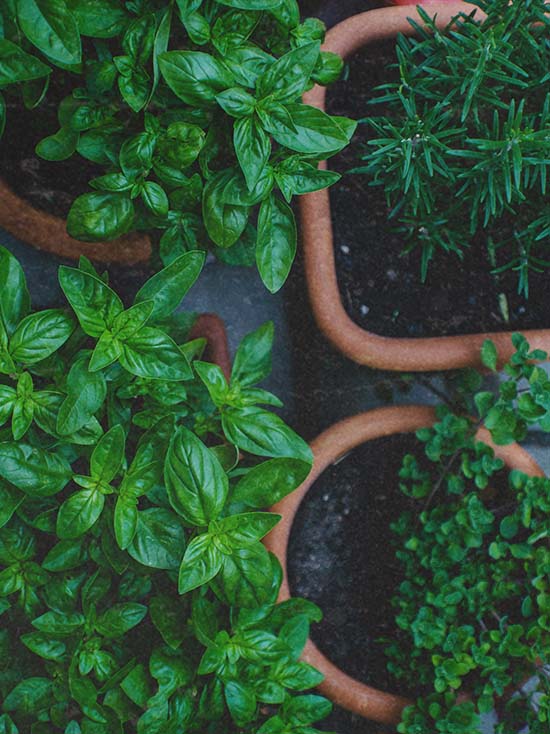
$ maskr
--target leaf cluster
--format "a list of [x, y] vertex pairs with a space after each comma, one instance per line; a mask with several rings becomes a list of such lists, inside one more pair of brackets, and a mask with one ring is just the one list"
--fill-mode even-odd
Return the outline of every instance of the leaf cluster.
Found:
[[[188, 250], [212, 248], [225, 262], [256, 264], [268, 290], [278, 291], [288, 274], [296, 249], [296, 224], [289, 203], [293, 196], [326, 187], [338, 179], [338, 174], [317, 170], [317, 162], [339, 151], [348, 143], [356, 124], [347, 118], [332, 117], [300, 101], [302, 94], [316, 82], [326, 84], [340, 76], [341, 58], [320, 50], [325, 26], [314, 18], [301, 23], [297, 0], [2, 0], [0, 7], [0, 88], [39, 113], [51, 79], [68, 90], [58, 109], [59, 129], [37, 143], [36, 154], [50, 161], [64, 160], [75, 154], [103, 167], [104, 173], [89, 182], [94, 191], [80, 195], [72, 205], [67, 222], [69, 234], [84, 241], [109, 240], [136, 229], [160, 231], [160, 254], [165, 266]], [[0, 117], [4, 126], [6, 106], [1, 102]]]
[[372, 185], [383, 187], [390, 210], [406, 240], [406, 251], [419, 247], [422, 254], [422, 278], [426, 279], [429, 263], [438, 253], [453, 253], [461, 259], [467, 247], [482, 247], [488, 265], [496, 274], [510, 269], [518, 273], [518, 291], [528, 297], [529, 272], [543, 272], [550, 266], [544, 250], [548, 241], [550, 214], [547, 202], [547, 172], [550, 159], [549, 135], [550, 90], [548, 33], [550, 24], [546, 0], [529, 0], [509, 3], [504, 0], [480, 1], [476, 3], [488, 16], [481, 21], [476, 10], [458, 15], [444, 30], [437, 30], [433, 17], [419, 7], [419, 19], [410, 21], [415, 31], [415, 37], [400, 36], [396, 47], [398, 80], [380, 87], [378, 96], [371, 102], [385, 106], [384, 115], [364, 119], [372, 135], [363, 159], [367, 164], [355, 170], [368, 174]]
[[[403, 513], [392, 527], [403, 577], [393, 601], [399, 633], [387, 646], [388, 669], [418, 696], [416, 703], [406, 709], [398, 729], [401, 734], [471, 734], [481, 731], [481, 715], [497, 708], [500, 716], [495, 731], [502, 734], [524, 730], [543, 734], [550, 720], [550, 683], [547, 672], [550, 637], [550, 593], [548, 582], [550, 565], [550, 480], [507, 469], [489, 444], [475, 436], [481, 426], [487, 429], [494, 445], [505, 445], [524, 437], [529, 425], [550, 431], [547, 414], [550, 403], [550, 378], [533, 360], [549, 358], [539, 350], [531, 352], [523, 336], [513, 336], [517, 351], [505, 367], [505, 377], [493, 391], [482, 390], [481, 376], [466, 375], [462, 388], [463, 406], [440, 406], [436, 425], [416, 432], [422, 449], [405, 457], [400, 474], [400, 489], [413, 501], [413, 509]], [[485, 342], [482, 355], [486, 366], [495, 370], [496, 352], [492, 342]], [[528, 679], [533, 679], [528, 688], [522, 688]]]
[[32, 311], [23, 273], [15, 258], [2, 248], [0, 255], [0, 732], [7, 734], [149, 734], [210, 733], [315, 734], [313, 723], [330, 711], [330, 703], [318, 696], [300, 693], [317, 685], [323, 676], [298, 658], [320, 610], [302, 599], [276, 604], [282, 574], [280, 565], [260, 541], [280, 518], [261, 510], [294, 489], [308, 474], [312, 460], [308, 446], [277, 416], [263, 406], [281, 404], [271, 393], [255, 386], [270, 372], [273, 329], [268, 323], [246, 337], [238, 348], [229, 381], [217, 365], [200, 360], [204, 339], [186, 340], [190, 317], [177, 311], [181, 299], [200, 272], [205, 253], [194, 251], [182, 255], [143, 286], [128, 309], [88, 261], [60, 269], [59, 279], [70, 308]]

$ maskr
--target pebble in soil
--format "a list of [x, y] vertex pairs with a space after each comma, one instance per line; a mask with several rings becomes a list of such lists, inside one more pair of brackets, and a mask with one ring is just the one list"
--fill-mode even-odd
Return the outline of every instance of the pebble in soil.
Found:
[[[418, 337], [550, 327], [547, 304], [550, 293], [550, 273], [531, 273], [529, 299], [517, 294], [517, 272], [509, 271], [498, 276], [491, 274], [492, 268], [483, 239], [473, 241], [461, 261], [455, 254], [437, 253], [430, 266], [426, 283], [422, 285], [420, 275], [420, 249], [403, 256], [404, 241], [392, 221], [388, 221], [389, 210], [381, 187], [370, 187], [366, 175], [346, 173], [360, 164], [367, 139], [367, 126], [360, 124], [352, 145], [330, 161], [330, 168], [346, 174], [330, 191], [337, 274], [344, 308], [357, 324], [373, 332], [393, 337]], [[327, 110], [331, 113], [359, 119], [369, 115], [383, 114], [382, 106], [367, 105], [375, 87], [390, 80], [396, 73], [388, 69], [395, 60], [394, 41], [373, 44], [350, 59], [347, 79], [337, 83], [328, 92]]]
[[[407, 500], [399, 491], [397, 478], [403, 455], [419, 445], [411, 435], [398, 435], [372, 441], [355, 449], [337, 464], [327, 468], [311, 488], [297, 515], [291, 536], [289, 550], [289, 582], [294, 594], [310, 599], [320, 606], [324, 614], [323, 622], [313, 627], [312, 637], [324, 654], [351, 676], [380, 689], [402, 693], [402, 686], [387, 672], [382, 637], [391, 637], [396, 631], [390, 600], [400, 580], [400, 569], [395, 559], [389, 524], [401, 514]], [[343, 734], [370, 734], [371, 726], [365, 720], [336, 709], [323, 726], [327, 731], [337, 730]], [[379, 734], [379, 726], [374, 731]]]

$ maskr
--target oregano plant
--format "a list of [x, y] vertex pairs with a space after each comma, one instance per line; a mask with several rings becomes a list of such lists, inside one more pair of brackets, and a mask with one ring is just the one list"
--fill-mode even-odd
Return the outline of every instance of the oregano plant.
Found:
[[273, 326], [268, 323], [246, 337], [237, 351], [229, 380], [219, 366], [200, 360], [205, 339], [186, 340], [190, 316], [177, 310], [183, 296], [200, 272], [205, 253], [196, 250], [182, 255], [142, 287], [128, 308], [85, 258], [75, 267], [61, 267], [58, 277], [69, 306], [33, 312], [22, 269], [7, 249], [0, 248], [0, 719], [0, 732], [7, 734], [162, 734], [196, 733], [313, 734], [315, 722], [330, 711], [329, 701], [305, 692], [318, 684], [323, 676], [298, 658], [320, 610], [302, 599], [276, 604], [282, 574], [280, 565], [260, 541], [280, 518], [262, 510], [294, 489], [307, 476], [312, 462], [309, 448], [268, 406], [281, 404], [274, 395], [256, 386], [270, 371]]
[[[480, 374], [472, 372], [463, 377], [451, 404], [439, 406], [436, 425], [416, 432], [421, 445], [417, 453], [405, 455], [400, 475], [400, 489], [409, 499], [410, 507], [393, 525], [398, 560], [404, 576], [393, 600], [399, 634], [387, 644], [388, 669], [417, 699], [405, 710], [397, 731], [401, 734], [473, 734], [482, 732], [482, 715], [497, 710], [496, 734], [547, 733], [550, 719], [549, 626], [550, 596], [548, 587], [550, 518], [550, 479], [507, 468], [492, 447], [523, 440], [530, 425], [550, 432], [550, 377], [536, 361], [549, 359], [541, 350], [531, 351], [524, 337], [516, 333], [514, 340], [516, 351], [504, 368], [504, 376], [492, 391], [484, 388]], [[496, 348], [487, 340], [481, 353], [486, 367], [496, 372]], [[487, 429], [492, 445], [476, 434], [480, 427]]]
[[418, 8], [417, 18], [409, 19], [414, 33], [411, 37], [399, 36], [396, 48], [397, 79], [380, 87], [371, 102], [383, 110], [364, 119], [370, 138], [363, 157], [365, 164], [356, 170], [367, 175], [371, 185], [383, 188], [395, 227], [403, 235], [406, 252], [418, 247], [421, 252], [421, 276], [425, 280], [431, 259], [448, 256], [461, 258], [468, 247], [482, 248], [487, 267], [496, 274], [509, 270], [517, 271], [519, 292], [528, 297], [530, 272], [545, 272], [549, 266], [546, 250], [550, 229], [550, 210], [547, 203], [548, 133], [550, 104], [548, 32], [549, 28], [548, 3], [543, 0], [512, 2], [505, 0], [477, 0], [455, 18], [446, 28], [439, 30], [429, 9]]
[[[37, 143], [36, 154], [52, 162], [76, 155], [100, 165], [104, 172], [89, 182], [93, 190], [78, 197], [68, 213], [68, 233], [81, 240], [109, 240], [136, 229], [159, 230], [160, 254], [165, 266], [186, 251], [211, 247], [225, 262], [256, 264], [268, 290], [278, 291], [287, 277], [296, 251], [296, 224], [289, 203], [294, 195], [322, 189], [340, 178], [337, 173], [317, 169], [317, 162], [341, 150], [349, 141], [356, 123], [301, 103], [301, 94], [315, 83], [328, 84], [340, 75], [342, 59], [320, 49], [325, 27], [316, 18], [301, 22], [297, 0], [3, 0], [0, 4], [0, 89], [38, 112], [51, 82], [68, 90], [57, 111], [59, 127]], [[0, 106], [3, 127], [6, 106]]]

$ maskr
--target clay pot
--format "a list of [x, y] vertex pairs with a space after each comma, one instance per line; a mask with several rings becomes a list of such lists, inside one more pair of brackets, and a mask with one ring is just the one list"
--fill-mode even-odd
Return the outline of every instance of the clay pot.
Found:
[[[265, 540], [266, 545], [278, 558], [282, 565], [284, 577], [279, 596], [279, 602], [291, 598], [287, 572], [287, 550], [294, 518], [308, 491], [323, 471], [357, 446], [377, 438], [396, 434], [413, 432], [420, 428], [431, 426], [436, 420], [435, 410], [430, 406], [407, 406], [378, 408], [338, 422], [318, 436], [311, 444], [314, 457], [313, 469], [304, 483], [271, 509], [283, 518]], [[400, 696], [374, 688], [352, 678], [332, 663], [312, 641], [308, 640], [302, 658], [323, 673], [325, 679], [319, 687], [319, 691], [338, 705], [370, 720], [387, 725], [397, 724], [401, 719], [402, 709], [411, 702]], [[544, 472], [530, 455], [517, 444], [502, 447], [492, 445], [487, 430], [481, 429], [477, 434], [480, 439], [493, 446], [496, 455], [503, 459], [507, 467], [517, 469], [534, 476], [544, 476]]]
[[222, 370], [226, 378], [229, 380], [232, 366], [225, 325], [222, 319], [214, 313], [206, 313], [198, 316], [189, 334], [189, 339], [205, 338], [207, 343], [204, 355], [204, 360], [217, 364]]
[[76, 260], [83, 255], [96, 262], [125, 264], [130, 265], [147, 261], [151, 254], [151, 240], [147, 235], [140, 233], [133, 233], [108, 242], [85, 243], [74, 239], [67, 234], [65, 220], [33, 207], [30, 203], [13, 192], [0, 177], [0, 226], [19, 239], [39, 249], [61, 257]]
[[[480, 366], [480, 349], [485, 339], [491, 338], [497, 347], [501, 364], [507, 360], [514, 351], [510, 332], [506, 332], [425, 338], [395, 338], [380, 336], [361, 328], [346, 314], [338, 286], [333, 247], [333, 236], [329, 193], [326, 189], [299, 197], [305, 271], [313, 314], [320, 329], [335, 347], [355, 362], [375, 368], [400, 371], [431, 371]], [[396, 37], [398, 33], [411, 36], [414, 31], [407, 19], [413, 15], [417, 23], [422, 23], [417, 13], [410, 7], [387, 7], [367, 11], [349, 18], [328, 31], [323, 49], [334, 52], [345, 58], [370, 43]], [[444, 29], [459, 12], [470, 12], [476, 7], [476, 17], [484, 17], [479, 8], [465, 2], [450, 0], [446, 2], [430, 2], [427, 8], [436, 18], [437, 27]], [[523, 332], [532, 347], [550, 351], [550, 330], [532, 330]], [[326, 88], [316, 86], [304, 95], [304, 102], [321, 109], [325, 108]]]

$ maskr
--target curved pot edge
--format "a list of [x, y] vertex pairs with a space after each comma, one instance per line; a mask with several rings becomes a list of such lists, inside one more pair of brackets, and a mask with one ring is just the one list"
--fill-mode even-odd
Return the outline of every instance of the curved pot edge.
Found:
[[[352, 449], [373, 439], [398, 433], [408, 433], [433, 424], [436, 415], [433, 407], [419, 405], [385, 407], [374, 409], [336, 423], [323, 432], [311, 443], [314, 459], [312, 471], [304, 483], [271, 509], [282, 516], [281, 520], [264, 540], [266, 547], [276, 555], [281, 563], [284, 577], [279, 597], [279, 602], [291, 598], [287, 569], [287, 557], [288, 545], [295, 516], [308, 491], [322, 472]], [[393, 725], [400, 721], [402, 710], [409, 702], [405, 698], [376, 689], [352, 678], [332, 663], [310, 639], [304, 652], [303, 659], [313, 665], [325, 675], [325, 680], [319, 687], [320, 691], [335, 703], [350, 711], [380, 724]], [[544, 472], [526, 450], [516, 444], [503, 447], [493, 445], [486, 429], [481, 429], [477, 435], [492, 446], [498, 456], [503, 459], [508, 467], [517, 468], [534, 476], [544, 476]]]
[[148, 235], [138, 233], [133, 233], [111, 241], [89, 243], [76, 240], [66, 233], [66, 222], [60, 218], [34, 207], [27, 201], [15, 194], [4, 180], [0, 177], [0, 226], [14, 236], [40, 250], [77, 261], [81, 254], [92, 260], [104, 263], [117, 263], [131, 265], [148, 261], [151, 254], [151, 241]]
[[230, 379], [232, 363], [229, 348], [226, 330], [224, 321], [216, 314], [212, 313], [202, 313], [197, 318], [189, 334], [189, 339], [204, 338], [208, 341], [205, 351], [205, 357], [210, 361], [218, 365], [222, 370], [226, 378]]
[[[360, 364], [391, 371], [435, 371], [480, 366], [480, 351], [484, 340], [490, 338], [495, 342], [501, 365], [515, 352], [511, 340], [512, 332], [495, 332], [466, 335], [423, 338], [396, 338], [377, 335], [358, 326], [345, 311], [338, 286], [333, 248], [333, 235], [329, 191], [325, 189], [299, 197], [299, 203], [306, 278], [312, 310], [318, 326], [331, 343], [347, 357]], [[323, 49], [337, 53], [345, 58], [370, 42], [394, 37], [398, 33], [411, 35], [413, 30], [408, 21], [411, 14], [411, 6], [395, 6], [370, 10], [351, 17], [337, 25], [328, 32]], [[461, 0], [450, 0], [449, 2], [433, 1], [425, 9], [436, 15], [436, 23], [443, 29], [461, 10], [477, 8]], [[550, 329], [523, 331], [531, 347], [550, 351]], [[325, 110], [326, 89], [317, 85], [304, 95], [304, 102]]]

